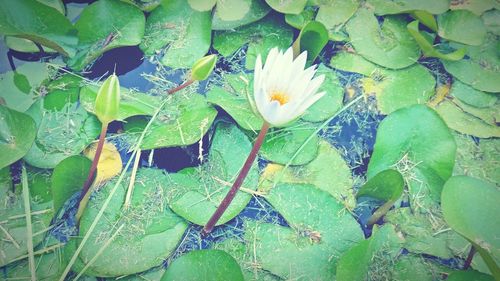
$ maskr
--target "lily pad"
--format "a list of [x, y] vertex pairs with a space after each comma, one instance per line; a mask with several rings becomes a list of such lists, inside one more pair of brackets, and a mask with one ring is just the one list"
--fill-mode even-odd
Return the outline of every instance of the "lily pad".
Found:
[[306, 24], [314, 19], [316, 12], [316, 11], [315, 7], [311, 6], [306, 6], [304, 10], [301, 13], [297, 14], [287, 14], [285, 15], [285, 19], [286, 23], [295, 28], [301, 30]]
[[77, 32], [71, 23], [65, 16], [55, 9], [39, 2], [35, 0], [24, 0], [22, 1], [2, 1], [0, 4], [0, 34], [13, 36], [28, 39], [55, 50], [66, 56], [72, 57], [75, 53], [75, 48], [78, 40], [76, 36]]
[[359, 0], [336, 0], [334, 1], [325, 1], [323, 4], [321, 1], [318, 11], [316, 15], [315, 20], [320, 22], [324, 24], [327, 29], [329, 33], [329, 39], [336, 41], [346, 41], [348, 38], [343, 29], [347, 21], [354, 15], [357, 10], [359, 6]]
[[[453, 10], [466, 10], [470, 11], [479, 16], [484, 12], [491, 9], [495, 7], [496, 1], [494, 0], [469, 0], [467, 1], [451, 1], [450, 5], [450, 9]], [[498, 6], [498, 1], [497, 4]]]
[[493, 36], [489, 36], [488, 38], [482, 46], [468, 46], [461, 44], [455, 44], [452, 46], [458, 48], [465, 47], [467, 50], [467, 56], [465, 59], [458, 61], [449, 61], [441, 60], [446, 70], [462, 82], [471, 86], [476, 89], [482, 91], [495, 93], [500, 92], [500, 79], [498, 79], [500, 72], [500, 58], [497, 53], [497, 48], [498, 40]]
[[333, 67], [341, 70], [360, 73], [368, 77], [361, 79], [362, 86], [365, 94], [377, 96], [377, 106], [381, 113], [385, 114], [389, 114], [394, 111], [415, 104], [423, 104], [427, 102], [434, 93], [435, 80], [432, 74], [424, 67], [418, 64], [409, 67], [401, 70], [393, 70], [382, 68], [362, 58], [361, 56], [345, 52], [341, 52], [332, 58], [330, 63]]
[[[118, 114], [118, 120], [123, 120], [129, 117], [139, 115], [153, 115], [156, 110], [159, 103], [160, 103], [160, 99], [157, 97], [138, 92], [122, 87], [120, 87], [120, 104]], [[99, 88], [97, 85], [84, 85], [80, 91], [80, 103], [87, 111], [94, 114], [95, 102]]]
[[486, 11], [481, 17], [487, 30], [492, 33], [496, 35], [500, 35], [500, 10], [496, 9], [492, 9], [494, 10]]
[[382, 66], [393, 69], [399, 69], [407, 67], [415, 63], [418, 59], [420, 55], [420, 48], [408, 31], [404, 19], [396, 16], [388, 16], [384, 18], [383, 24], [380, 27], [377, 19], [371, 11], [364, 8], [359, 8], [355, 16], [346, 24], [346, 29], [349, 34], [351, 44], [353, 45], [358, 54], [371, 61]]
[[296, 0], [292, 1], [288, 0], [287, 1], [279, 0], [266, 0], [267, 4], [273, 9], [281, 13], [288, 14], [297, 14], [301, 13], [305, 6], [306, 6], [307, 0]]
[[325, 27], [321, 22], [315, 21], [310, 21], [303, 26], [297, 38], [293, 44], [293, 52], [297, 55], [307, 50], [307, 64], [312, 64], [313, 62], [329, 41], [328, 32]]
[[0, 87], [2, 90], [0, 94], [0, 98], [4, 101], [6, 106], [17, 111], [24, 112], [39, 98], [38, 88], [43, 81], [49, 77], [49, 71], [47, 65], [43, 63], [34, 62], [32, 63], [26, 63], [20, 66], [14, 71], [9, 71], [0, 75]]
[[480, 17], [467, 10], [458, 10], [454, 11], [450, 11], [438, 16], [437, 20], [438, 26], [438, 34], [443, 38], [460, 43], [477, 46], [483, 44], [486, 36], [486, 28]]
[[497, 217], [497, 206], [500, 199], [500, 192], [497, 186], [481, 180], [465, 176], [454, 176], [447, 181], [443, 188], [442, 199], [442, 209], [444, 217], [449, 226], [470, 241], [478, 251], [487, 264], [494, 276], [498, 277], [500, 273], [498, 262], [500, 258], [500, 243], [496, 236], [500, 231], [500, 225], [496, 223]]
[[352, 247], [345, 253], [341, 257], [338, 262], [336, 277], [337, 280], [367, 280], [371, 274], [369, 270], [372, 263], [382, 262], [377, 259], [391, 260], [395, 259], [400, 252], [402, 241], [403, 240], [396, 232], [394, 227], [390, 225], [386, 225], [373, 232], [372, 236], [366, 240], [364, 240]]
[[62, 160], [69, 156], [76, 155], [80, 153], [87, 145], [93, 141], [100, 131], [100, 125], [98, 120], [93, 116], [89, 114], [80, 106], [76, 104], [68, 104], [60, 111], [48, 111], [43, 108], [42, 103], [36, 102], [27, 113], [34, 119], [37, 125], [38, 129], [35, 142], [24, 158], [26, 162], [33, 166], [41, 168], [53, 168]]
[[[21, 38], [10, 36], [5, 36], [5, 45], [10, 49], [17, 51], [17, 52], [34, 53], [40, 52], [40, 48], [32, 41], [28, 39]], [[44, 52], [47, 53], [57, 53], [57, 51], [52, 49], [48, 47], [42, 47]]]
[[[259, 20], [268, 14], [271, 9], [269, 7], [264, 0], [254, 0], [249, 3], [250, 4], [248, 12], [241, 19], [235, 20], [224, 20], [218, 15], [221, 13], [214, 13], [212, 20], [212, 30], [227, 30], [236, 28]], [[205, 2], [204, 0], [199, 2]]]
[[249, 221], [245, 221], [245, 241], [253, 250], [254, 263], [266, 270], [284, 279], [288, 279], [300, 277], [305, 280], [333, 280], [335, 275], [335, 266], [339, 257], [357, 242], [363, 239], [363, 235], [359, 225], [351, 215], [343, 210], [344, 206], [327, 193], [310, 185], [296, 184], [279, 184], [265, 197], [285, 219], [292, 228], [269, 223], [261, 223]]
[[441, 214], [435, 214], [431, 217], [424, 214], [416, 213], [412, 213], [411, 208], [398, 208], [388, 212], [384, 218], [385, 224], [394, 225], [399, 233], [405, 240], [403, 247], [409, 251], [416, 254], [425, 254], [446, 259], [466, 255], [465, 251], [469, 243], [455, 231], [450, 230], [446, 230], [448, 227]]
[[406, 0], [396, 1], [374, 0], [367, 0], [367, 4], [375, 9], [375, 14], [379, 15], [396, 14], [404, 13], [416, 10], [420, 10], [428, 12], [432, 14], [440, 14], [446, 12], [449, 8], [450, 0], [422, 0], [418, 1]]
[[81, 70], [88, 64], [105, 52], [112, 49], [124, 46], [134, 46], [140, 44], [144, 34], [145, 22], [145, 18], [143, 12], [133, 5], [121, 1], [105, 0], [100, 0], [89, 5], [83, 10], [74, 26], [78, 29], [79, 46], [79, 50], [75, 57], [70, 60], [68, 64], [72, 68], [76, 70]]
[[176, 0], [172, 1], [165, 1], [151, 13], [147, 20], [144, 38], [140, 46], [146, 55], [153, 55], [165, 49], [165, 53], [161, 59], [161, 63], [166, 66], [174, 68], [190, 68], [195, 62], [206, 54], [210, 47], [211, 35], [211, 19], [210, 12], [200, 12], [192, 9], [186, 0]]
[[142, 149], [151, 149], [165, 147], [186, 146], [194, 143], [200, 140], [210, 127], [217, 114], [217, 110], [208, 104], [204, 96], [191, 92], [189, 96], [179, 95], [175, 95], [160, 113], [158, 117], [147, 132], [141, 146]]
[[[303, 165], [309, 163], [316, 157], [318, 149], [318, 137], [315, 133], [315, 128], [306, 123], [298, 124], [292, 128], [276, 129], [267, 133], [266, 137], [259, 152], [260, 156], [267, 160], [284, 165], [289, 163], [292, 165]], [[302, 145], [312, 134], [313, 136], [307, 144], [301, 150], [293, 160], [292, 158]]]
[[259, 183], [259, 191], [268, 192], [278, 183], [295, 183], [312, 184], [316, 187], [327, 192], [344, 205], [347, 209], [352, 210], [356, 204], [352, 189], [353, 183], [351, 171], [338, 151], [334, 147], [324, 140], [319, 140], [318, 154], [316, 158], [306, 165], [300, 166], [290, 166], [287, 170], [283, 170], [284, 166], [276, 164], [268, 164], [262, 174]]
[[[245, 134], [236, 127], [225, 123], [220, 123], [217, 127], [211, 146], [208, 162], [202, 166], [199, 170], [194, 170], [193, 173], [186, 173], [180, 172], [173, 174], [169, 174], [169, 183], [170, 189], [167, 199], [169, 205], [177, 214], [194, 223], [200, 225], [205, 225], [229, 190], [250, 152], [252, 145]], [[225, 223], [236, 216], [247, 205], [251, 198], [250, 194], [240, 190], [226, 211], [218, 221], [218, 225]], [[243, 188], [253, 190], [257, 189], [258, 175], [257, 163], [255, 162], [242, 185]]]
[[483, 92], [475, 89], [466, 84], [463, 83], [458, 80], [454, 81], [450, 91], [451, 95], [457, 98], [461, 101], [475, 107], [481, 108], [485, 108], [494, 106], [497, 101], [497, 98], [495, 94]]
[[452, 281], [494, 281], [494, 280], [493, 276], [476, 271], [472, 270], [468, 270], [470, 271], [456, 271], [449, 275], [447, 279], [445, 280]]
[[54, 169], [51, 180], [52, 184], [51, 188], [54, 202], [54, 209], [56, 213], [73, 194], [81, 190], [88, 175], [92, 161], [85, 157], [78, 155], [74, 155], [62, 160]]
[[439, 202], [442, 186], [451, 175], [453, 170], [456, 152], [456, 144], [447, 126], [435, 111], [424, 105], [414, 105], [396, 111], [385, 118], [378, 127], [376, 140], [372, 156], [368, 165], [367, 178], [370, 179], [380, 172], [390, 168], [395, 168], [400, 171], [409, 184], [409, 190], [412, 201], [418, 200], [418, 196], [426, 196], [425, 200], [430, 200]]
[[143, 11], [148, 12], [150, 12], [156, 8], [161, 2], [161, 0], [120, 0], [126, 2], [127, 2], [139, 8]]
[[[37, 256], [36, 255], [34, 260], [35, 264], [36, 274], [36, 279], [42, 281], [57, 280], [63, 272], [65, 265], [64, 261], [61, 259], [60, 252], [53, 252]], [[6, 267], [7, 276], [6, 280], [30, 280], [32, 276], [30, 271], [29, 262], [25, 260], [22, 262], [11, 267]]]
[[[171, 263], [163, 276], [162, 276], [161, 281], [185, 280], [188, 281], [204, 280], [211, 281], [226, 280], [243, 281], [244, 279], [241, 269], [237, 262], [232, 256], [225, 252], [220, 250], [199, 250], [197, 251], [192, 251], [178, 258]], [[196, 267], [196, 271], [192, 269]]]
[[48, 110], [54, 110], [58, 111], [63, 109], [65, 105], [77, 102], [79, 97], [80, 89], [80, 85], [82, 78], [69, 74], [65, 74], [57, 79], [52, 81], [46, 86], [42, 89], [48, 91], [44, 99], [44, 108]]
[[228, 57], [242, 47], [243, 45], [248, 44], [248, 48], [246, 54], [246, 69], [254, 69], [256, 59], [259, 54], [262, 56], [263, 61], [265, 61], [267, 54], [273, 47], [277, 47], [281, 49], [286, 49], [291, 45], [293, 36], [292, 28], [282, 22], [278, 17], [269, 16], [259, 21], [239, 28], [233, 31], [218, 31], [214, 33], [213, 44], [213, 48], [217, 50], [223, 57]]
[[430, 259], [426, 259], [420, 256], [414, 255], [401, 255], [394, 264], [394, 265], [390, 272], [393, 280], [408, 281], [429, 281], [448, 280], [443, 276], [449, 271], [449, 268], [437, 264]]
[[462, 133], [476, 136], [481, 138], [500, 137], [500, 128], [495, 125], [489, 124], [483, 120], [465, 112], [458, 106], [454, 103], [450, 101], [444, 101], [435, 109], [441, 116], [445, 121], [450, 128]]
[[[93, 276], [111, 277], [137, 273], [161, 264], [163, 259], [172, 253], [181, 239], [187, 227], [187, 223], [175, 214], [164, 204], [164, 200], [169, 192], [168, 177], [162, 170], [149, 168], [142, 168], [136, 171], [135, 186], [131, 201], [131, 205], [127, 210], [123, 210], [123, 204], [130, 178], [130, 172], [119, 186], [104, 214], [105, 217], [98, 222], [94, 230], [90, 235], [78, 258], [79, 262], [73, 269], [78, 271], [96, 255], [98, 251], [103, 251], [89, 267], [86, 273]], [[110, 181], [97, 192], [93, 196], [83, 214], [80, 224], [80, 237], [85, 235], [104, 202], [109, 195], [111, 188], [115, 185], [115, 181]], [[114, 239], [109, 239], [117, 232]]]
[[[0, 242], [0, 266], [6, 265], [20, 257], [28, 253], [27, 244], [27, 235], [25, 211], [20, 184], [13, 185], [8, 167], [0, 170], [0, 201], [4, 203], [0, 206], [1, 234], [2, 238]], [[31, 169], [28, 169], [28, 188], [30, 189], [31, 209], [32, 233], [41, 233], [32, 237], [34, 246], [38, 245], [44, 238], [43, 234], [47, 231], [53, 215], [52, 201], [50, 201], [50, 184], [47, 184], [47, 179], [50, 178], [50, 174]]]
[[6, 167], [23, 157], [29, 150], [33, 144], [36, 136], [36, 126], [34, 120], [28, 115], [8, 108], [4, 106], [0, 105], [0, 169]]

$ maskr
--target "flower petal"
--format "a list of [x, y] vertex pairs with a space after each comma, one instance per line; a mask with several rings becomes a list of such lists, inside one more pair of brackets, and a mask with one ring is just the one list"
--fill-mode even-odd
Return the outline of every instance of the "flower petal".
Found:
[[254, 75], [253, 86], [254, 90], [260, 88], [261, 83], [262, 67], [262, 63], [261, 56], [260, 53], [257, 57], [254, 70]]

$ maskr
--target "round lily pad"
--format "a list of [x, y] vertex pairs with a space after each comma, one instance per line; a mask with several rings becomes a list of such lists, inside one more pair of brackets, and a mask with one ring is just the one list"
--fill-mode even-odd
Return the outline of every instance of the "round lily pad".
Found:
[[486, 93], [475, 89], [466, 84], [463, 83], [458, 80], [455, 80], [450, 90], [451, 95], [472, 106], [480, 108], [484, 108], [493, 106], [497, 101], [496, 95], [491, 93]]
[[488, 31], [498, 36], [500, 35], [500, 10], [496, 9], [492, 9], [494, 10], [486, 11], [481, 17]]
[[318, 153], [315, 159], [303, 166], [290, 166], [287, 170], [283, 170], [284, 166], [276, 164], [268, 164], [264, 170], [259, 181], [259, 191], [268, 192], [271, 188], [277, 184], [286, 182], [291, 183], [297, 183], [312, 184], [316, 187], [327, 192], [340, 202], [347, 208], [351, 210], [355, 207], [356, 202], [352, 191], [353, 182], [350, 168], [337, 150], [325, 140], [319, 140]]
[[482, 46], [468, 46], [461, 44], [453, 44], [453, 47], [458, 48], [466, 47], [467, 53], [467, 57], [458, 61], [453, 61], [441, 60], [446, 70], [462, 82], [469, 85], [478, 90], [482, 91], [495, 93], [500, 92], [500, 79], [497, 78], [500, 76], [500, 59], [497, 53], [497, 48], [498, 40], [493, 36], [489, 36]]
[[324, 24], [328, 31], [330, 39], [336, 41], [346, 41], [348, 38], [343, 30], [345, 24], [355, 13], [359, 6], [359, 0], [351, 0], [347, 1], [328, 1], [320, 2], [319, 8], [315, 18], [315, 20], [320, 22]]
[[307, 0], [282, 1], [280, 0], [266, 0], [267, 4], [276, 11], [287, 14], [298, 14], [303, 11], [304, 7], [306, 6]]
[[34, 120], [28, 115], [8, 108], [0, 104], [0, 169], [5, 167], [22, 158], [30, 149], [36, 136], [36, 126]]
[[375, 14], [379, 15], [396, 14], [405, 13], [410, 11], [419, 10], [428, 12], [432, 14], [440, 14], [446, 12], [449, 8], [449, 0], [422, 0], [418, 1], [408, 0], [393, 1], [377, 0], [367, 0], [367, 4], [375, 9]]
[[75, 103], [66, 105], [61, 111], [48, 111], [43, 108], [41, 102], [36, 102], [27, 113], [34, 119], [38, 126], [38, 130], [35, 142], [24, 158], [27, 163], [36, 167], [43, 168], [53, 168], [62, 160], [66, 157], [79, 154], [83, 149], [96, 138], [100, 131], [100, 125], [98, 120], [93, 116], [87, 113], [82, 107]]
[[484, 12], [488, 10], [492, 9], [499, 3], [494, 0], [469, 0], [467, 1], [451, 1], [450, 5], [450, 9], [453, 10], [466, 10], [470, 11], [479, 16]]
[[250, 0], [225, 0], [221, 1], [219, 0], [216, 5], [215, 14], [217, 17], [224, 21], [234, 21], [241, 20], [250, 10], [251, 3], [254, 1]]
[[245, 241], [253, 250], [253, 263], [258, 266], [284, 279], [302, 278], [306, 280], [334, 280], [336, 264], [339, 257], [357, 242], [363, 239], [363, 235], [359, 225], [349, 212], [343, 211], [344, 206], [327, 193], [310, 185], [296, 184], [279, 184], [265, 197], [285, 219], [291, 227], [287, 227], [275, 224], [250, 221], [245, 221]]
[[383, 24], [380, 27], [377, 19], [371, 11], [364, 8], [360, 8], [355, 15], [346, 25], [346, 29], [349, 34], [350, 41], [357, 53], [369, 60], [379, 65], [393, 69], [398, 69], [407, 67], [415, 63], [420, 56], [420, 48], [408, 31], [406, 27], [406, 21], [402, 18], [395, 16], [388, 16], [384, 18]]
[[[137, 273], [161, 264], [163, 259], [169, 256], [173, 252], [180, 241], [187, 227], [187, 223], [172, 212], [164, 202], [165, 198], [169, 192], [168, 177], [162, 170], [150, 168], [142, 168], [137, 170], [130, 208], [124, 210], [123, 205], [130, 178], [130, 171], [119, 186], [105, 212], [104, 217], [100, 219], [83, 248], [74, 267], [76, 271], [82, 270], [82, 266], [89, 262], [102, 248], [106, 247], [94, 263], [90, 265], [86, 272], [91, 275], [106, 277], [119, 276]], [[102, 187], [94, 194], [83, 214], [80, 223], [80, 237], [85, 235], [104, 202], [107, 198], [111, 189], [115, 186], [116, 181], [112, 180]], [[109, 239], [118, 231], [113, 240]]]
[[368, 180], [383, 170], [395, 167], [402, 173], [406, 180], [413, 181], [415, 186], [410, 187], [410, 194], [428, 194], [427, 198], [439, 201], [442, 185], [452, 174], [456, 152], [456, 144], [447, 126], [435, 111], [424, 105], [414, 105], [396, 111], [385, 118], [379, 125], [373, 153], [368, 166], [367, 175]]
[[[249, 10], [242, 18], [235, 20], [224, 20], [218, 15], [221, 13], [214, 13], [212, 20], [212, 30], [228, 30], [251, 23], [257, 21], [261, 19], [268, 14], [271, 9], [269, 7], [264, 0], [255, 0], [250, 2]], [[205, 2], [204, 0], [199, 2]]]
[[93, 3], [84, 8], [75, 24], [78, 34], [80, 51], [67, 63], [70, 67], [76, 70], [81, 70], [88, 64], [107, 51], [118, 47], [127, 46], [134, 46], [140, 44], [144, 34], [145, 24], [145, 17], [142, 11], [135, 6], [122, 1], [102, 0]]
[[[259, 152], [260, 156], [267, 160], [280, 164], [286, 165], [290, 162], [291, 165], [303, 165], [309, 163], [316, 157], [318, 149], [318, 137], [315, 133], [315, 128], [306, 123], [297, 123], [297, 125], [293, 127], [276, 129], [267, 133], [266, 137]], [[299, 152], [299, 150], [304, 143], [312, 134], [312, 137], [304, 147]], [[295, 158], [291, 158], [298, 152]]]
[[57, 79], [50, 82], [45, 88], [48, 92], [44, 98], [44, 108], [48, 110], [62, 110], [66, 104], [74, 103], [78, 101], [80, 90], [80, 83], [82, 80], [82, 78], [69, 74], [65, 74]]
[[[34, 260], [36, 272], [35, 270], [37, 280], [47, 281], [50, 280], [57, 280], [63, 272], [65, 265], [61, 260], [59, 252], [51, 252], [39, 256], [35, 256]], [[29, 280], [32, 278], [28, 260], [22, 262], [11, 267], [10, 266], [5, 269], [7, 273], [7, 280]]]
[[[208, 161], [200, 169], [194, 170], [190, 173], [180, 172], [173, 174], [169, 174], [169, 182], [170, 190], [167, 197], [168, 204], [177, 214], [194, 223], [200, 225], [205, 225], [223, 199], [226, 195], [242, 167], [252, 147], [251, 143], [248, 139], [246, 135], [235, 126], [223, 123], [220, 123], [217, 127], [210, 149]], [[223, 224], [236, 216], [247, 205], [252, 195], [240, 189], [226, 211], [219, 220], [217, 224]], [[257, 163], [255, 162], [242, 185], [243, 188], [253, 190], [257, 189], [258, 173]]]
[[450, 11], [438, 16], [437, 20], [438, 26], [438, 34], [443, 38], [453, 41], [465, 44], [478, 46], [484, 42], [486, 35], [486, 28], [480, 17], [467, 10], [457, 10], [455, 11]]
[[183, 280], [190, 281], [204, 280], [211, 281], [226, 280], [243, 281], [244, 279], [241, 269], [237, 262], [232, 256], [225, 252], [220, 250], [200, 250], [196, 251], [192, 251], [178, 258], [172, 262], [160, 280], [165, 281]]

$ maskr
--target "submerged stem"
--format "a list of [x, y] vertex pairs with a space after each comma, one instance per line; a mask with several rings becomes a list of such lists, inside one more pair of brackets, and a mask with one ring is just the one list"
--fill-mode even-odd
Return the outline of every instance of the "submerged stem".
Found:
[[169, 95], [179, 91], [185, 88], [190, 85], [194, 82], [194, 80], [190, 80], [192, 79], [185, 81], [185, 82], [178, 86], [167, 91], [169, 92], [167, 92]]
[[87, 178], [84, 184], [78, 201], [79, 209], [79, 213], [85, 208], [86, 202], [84, 206], [80, 206], [82, 199], [84, 199], [90, 188], [94, 180], [94, 178], [99, 160], [103, 147], [108, 126], [108, 123], [103, 123], [102, 125], [101, 132], [93, 161]]
[[467, 270], [470, 266], [473, 258], [476, 252], [474, 245], [471, 245], [471, 248], [469, 252], [463, 267], [463, 270]]
[[209, 234], [218, 221], [230, 204], [234, 198], [237, 192], [240, 188], [250, 169], [252, 165], [263, 142], [265, 136], [269, 128], [269, 123], [264, 121], [263, 125], [255, 142], [250, 153], [247, 158], [244, 164], [230, 190], [226, 196], [220, 204], [217, 209], [202, 230], [202, 235]]

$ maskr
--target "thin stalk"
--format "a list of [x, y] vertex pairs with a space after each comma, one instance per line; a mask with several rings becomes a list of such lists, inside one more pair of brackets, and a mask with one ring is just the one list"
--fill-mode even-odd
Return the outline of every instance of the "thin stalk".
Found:
[[266, 134], [269, 128], [269, 123], [264, 121], [263, 125], [249, 155], [246, 160], [244, 164], [230, 190], [226, 196], [220, 204], [217, 209], [202, 230], [202, 235], [209, 234], [218, 221], [230, 204], [234, 198], [237, 192], [241, 186], [249, 171], [253, 163], [262, 144]]
[[94, 180], [94, 178], [99, 160], [103, 147], [107, 130], [108, 124], [109, 123], [103, 123], [102, 125], [101, 132], [93, 161], [87, 178], [83, 186], [83, 188], [79, 198], [78, 204], [80, 205], [81, 202], [87, 193]]
[[190, 85], [194, 82], [194, 80], [190, 80], [192, 79], [185, 81], [184, 83], [176, 87], [171, 89], [167, 92], [169, 95], [179, 91], [185, 88]]
[[470, 266], [473, 258], [476, 252], [475, 246], [471, 245], [471, 248], [469, 252], [463, 267], [463, 270], [467, 270]]
[[29, 267], [31, 274], [31, 280], [36, 281], [36, 273], [34, 257], [33, 240], [32, 226], [31, 215], [30, 196], [28, 187], [28, 183], [26, 169], [24, 165], [22, 167], [22, 191], [24, 206], [26, 217], [26, 230], [28, 257], [29, 263]]
[[135, 183], [135, 180], [139, 162], [140, 162], [141, 151], [139, 148], [136, 153], [130, 179], [125, 200], [123, 207], [124, 210], [128, 209], [129, 205], [130, 205], [131, 199], [132, 196]]

